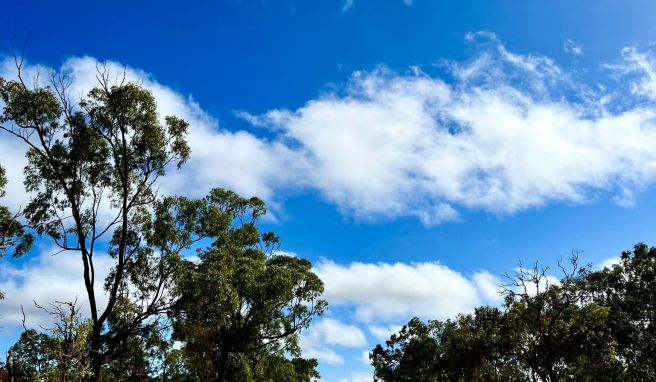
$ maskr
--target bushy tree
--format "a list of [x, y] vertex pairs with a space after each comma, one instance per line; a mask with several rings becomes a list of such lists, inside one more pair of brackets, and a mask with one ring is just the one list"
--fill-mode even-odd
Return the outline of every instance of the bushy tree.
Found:
[[438, 321], [430, 321], [426, 324], [417, 318], [413, 318], [408, 324], [404, 326], [398, 334], [393, 334], [384, 347], [380, 345], [376, 346], [370, 356], [375, 369], [375, 379], [383, 381], [397, 381], [436, 382], [446, 380], [446, 375], [439, 367], [440, 360], [442, 353], [439, 343], [444, 324]]
[[617, 344], [618, 357], [623, 361], [627, 369], [627, 374], [623, 379], [629, 381], [639, 381], [656, 380], [656, 248], [641, 244], [637, 244], [632, 251], [626, 251], [621, 254], [619, 263], [601, 271], [590, 274], [587, 279], [591, 290], [594, 294], [594, 300], [608, 309], [608, 325]]
[[466, 381], [521, 381], [528, 380], [516, 363], [507, 352], [509, 342], [505, 332], [507, 328], [503, 313], [495, 308], [483, 307], [477, 309], [474, 314], [459, 315], [455, 320], [422, 322], [419, 318], [414, 318], [397, 334], [393, 334], [384, 346], [378, 345], [374, 348], [370, 356], [375, 369], [375, 381], [423, 381], [427, 382]]
[[309, 325], [313, 317], [323, 312], [326, 303], [319, 298], [324, 285], [313, 272], [310, 261], [278, 253], [279, 238], [273, 233], [259, 233], [256, 222], [265, 212], [264, 204], [258, 198], [244, 199], [229, 191], [214, 189], [204, 200], [192, 201], [183, 198], [165, 199], [163, 203], [167, 208], [159, 210], [160, 215], [171, 214], [169, 219], [158, 219], [172, 222], [189, 219], [200, 222], [197, 229], [210, 239], [209, 245], [197, 248], [198, 260], [183, 260], [177, 277], [176, 294], [180, 297], [175, 306], [173, 317], [174, 339], [183, 342], [182, 354], [187, 370], [194, 376], [203, 381], [308, 381], [316, 375], [316, 362], [297, 358], [290, 360], [285, 355], [299, 356], [298, 332]]
[[[16, 59], [17, 80], [0, 82], [0, 97], [4, 106], [0, 118], [0, 131], [25, 145], [28, 163], [25, 169], [25, 188], [31, 198], [20, 216], [29, 228], [28, 234], [4, 206], [0, 208], [0, 255], [12, 249], [17, 255], [28, 250], [33, 234], [48, 238], [63, 251], [79, 252], [90, 319], [78, 328], [86, 334], [75, 360], [84, 360], [90, 371], [78, 375], [85, 380], [145, 380], [156, 375], [164, 379], [178, 372], [178, 380], [208, 379], [305, 381], [317, 377], [315, 360], [299, 359], [298, 332], [309, 325], [313, 316], [323, 313], [325, 302], [319, 298], [324, 287], [307, 260], [278, 254], [278, 237], [272, 233], [260, 234], [255, 222], [265, 213], [264, 204], [258, 198], [244, 199], [231, 192], [215, 189], [205, 199], [195, 200], [179, 197], [159, 197], [156, 192], [156, 182], [171, 167], [180, 167], [191, 154], [185, 140], [188, 123], [174, 116], [160, 118], [153, 95], [138, 84], [123, 81], [112, 82], [110, 74], [99, 68], [97, 85], [77, 103], [69, 101], [66, 77], [53, 74], [49, 86], [29, 85], [23, 80], [22, 59]], [[33, 380], [47, 380], [38, 359], [47, 359], [45, 370], [66, 368], [66, 360], [51, 356], [59, 335], [26, 331], [12, 353], [35, 362]], [[95, 264], [98, 251], [107, 251], [115, 262], [105, 280], [98, 279]], [[198, 261], [184, 260], [185, 252], [197, 250]], [[174, 349], [171, 335], [182, 344], [182, 349]], [[0, 191], [6, 182], [3, 170], [0, 174]], [[163, 320], [174, 325], [162, 331]]]
[[505, 290], [506, 323], [508, 327], [507, 333], [512, 345], [509, 350], [523, 370], [535, 380], [546, 381], [613, 381], [623, 379], [624, 367], [617, 358], [616, 342], [608, 326], [609, 308], [592, 299], [589, 286], [586, 281], [589, 274], [589, 269], [579, 268], [574, 258], [572, 270], [561, 267], [564, 274], [559, 283], [551, 284], [545, 274], [545, 270], [521, 270], [517, 272], [514, 283]]
[[[229, 191], [214, 188], [207, 197], [197, 200], [180, 197], [166, 197], [156, 201], [141, 230], [149, 246], [135, 254], [136, 263], [153, 261], [152, 247], [178, 254], [183, 249], [193, 245], [194, 258], [170, 256], [167, 263], [156, 263], [174, 273], [167, 285], [150, 285], [142, 272], [130, 273], [125, 285], [121, 286], [114, 308], [106, 323], [103, 336], [108, 339], [124, 338], [113, 345], [114, 351], [105, 358], [100, 376], [103, 380], [122, 381], [260, 381], [309, 382], [318, 378], [316, 359], [301, 359], [298, 338], [299, 331], [307, 327], [314, 316], [322, 314], [326, 304], [320, 297], [324, 285], [313, 271], [310, 261], [278, 253], [279, 238], [271, 232], [260, 233], [256, 222], [265, 212], [264, 202], [256, 198], [245, 199]], [[46, 359], [46, 371], [61, 369], [62, 360], [52, 356], [54, 334], [26, 331], [12, 354], [23, 360], [17, 366], [23, 374], [30, 371], [30, 379], [42, 381], [49, 380], [41, 369], [42, 359]], [[173, 303], [169, 310], [146, 321], [137, 318], [144, 310], [142, 303], [131, 291], [132, 287], [141, 290], [163, 288]], [[86, 350], [75, 359], [90, 359]], [[87, 350], [90, 343], [90, 335], [82, 342]], [[147, 263], [143, 269], [153, 269]]]
[[8, 350], [7, 365], [8, 375], [15, 381], [74, 382], [81, 382], [92, 375], [88, 351], [89, 339], [91, 331], [91, 323], [87, 320], [82, 319], [78, 306], [74, 303], [57, 302], [52, 304], [50, 309], [37, 306], [55, 318], [55, 325], [40, 332], [33, 329], [26, 329], [21, 335], [18, 341]]
[[656, 294], [656, 249], [640, 244], [631, 252], [624, 252], [618, 265], [598, 271], [578, 267], [575, 258], [571, 269], [561, 268], [565, 274], [558, 283], [549, 282], [544, 270], [520, 268], [505, 289], [504, 309], [480, 307], [472, 314], [459, 315], [455, 320], [423, 322], [415, 318], [383, 346], [378, 345], [371, 354], [376, 379], [382, 381], [641, 381], [656, 379], [656, 332], [654, 325]]
[[440, 363], [448, 376], [447, 380], [482, 381], [523, 381], [526, 377], [521, 373], [516, 361], [508, 351], [511, 346], [510, 337], [508, 331], [510, 327], [503, 312], [496, 308], [490, 307], [480, 307], [472, 314], [460, 315], [455, 320], [445, 322], [441, 338], [441, 346], [443, 354]]
[[[162, 322], [164, 317], [155, 317], [150, 320], [134, 327], [127, 339], [121, 342], [114, 353], [103, 366], [102, 373], [103, 380], [120, 382], [137, 381], [147, 381], [160, 376], [160, 366], [159, 351], [169, 346], [166, 327]], [[125, 296], [121, 296], [118, 300], [115, 308], [108, 320], [107, 331], [111, 333], [116, 330], [122, 330], [134, 321], [134, 317], [141, 310]]]
[[[189, 157], [189, 149], [185, 141], [187, 122], [172, 116], [160, 120], [153, 95], [137, 84], [128, 82], [111, 82], [109, 73], [99, 70], [99, 86], [93, 89], [77, 105], [70, 102], [65, 78], [54, 75], [49, 86], [30, 86], [23, 80], [21, 59], [17, 59], [18, 80], [0, 82], [0, 96], [4, 104], [0, 121], [0, 130], [26, 146], [28, 163], [25, 169], [25, 186], [31, 197], [22, 214], [37, 234], [48, 237], [63, 251], [79, 252], [83, 271], [81, 275], [86, 289], [91, 318], [91, 328], [89, 352], [94, 380], [100, 379], [102, 367], [139, 324], [167, 310], [170, 301], [164, 292], [169, 278], [168, 257], [175, 256], [166, 245], [154, 248], [145, 238], [149, 220], [149, 210], [157, 199], [154, 185], [171, 164], [179, 166]], [[122, 328], [107, 332], [106, 325], [121, 295], [125, 293], [129, 282], [133, 300], [140, 311]], [[98, 247], [107, 248], [115, 263], [104, 284], [96, 276], [94, 262]], [[102, 305], [98, 297], [104, 287], [108, 297]]]

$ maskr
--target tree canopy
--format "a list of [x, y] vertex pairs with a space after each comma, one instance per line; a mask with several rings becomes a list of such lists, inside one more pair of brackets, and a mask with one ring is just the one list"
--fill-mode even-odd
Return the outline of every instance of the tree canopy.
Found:
[[592, 271], [588, 268], [579, 268], [574, 260], [572, 270], [563, 269], [564, 277], [557, 283], [550, 283], [544, 271], [520, 269], [504, 290], [505, 300], [503, 308], [483, 307], [477, 309], [471, 314], [463, 314], [452, 320], [423, 322], [417, 318], [413, 319], [383, 345], [377, 345], [370, 355], [375, 371], [376, 380], [389, 381], [643, 381], [656, 379], [655, 324], [654, 319], [656, 259], [656, 249], [639, 243], [631, 252], [622, 253], [620, 263], [602, 270]]
[[[24, 209], [13, 216], [6, 207], [0, 207], [0, 255], [12, 249], [16, 255], [27, 251], [34, 235], [51, 241], [59, 250], [79, 253], [90, 318], [74, 323], [62, 315], [58, 321], [81, 350], [74, 357], [77, 373], [55, 373], [51, 370], [71, 370], [52, 354], [73, 343], [61, 340], [59, 331], [26, 332], [12, 349], [9, 369], [29, 376], [24, 379], [50, 380], [44, 376], [56, 374], [65, 380], [144, 380], [157, 377], [161, 380], [260, 380], [263, 375], [279, 376], [274, 380], [304, 381], [316, 377], [316, 360], [299, 359], [298, 332], [309, 325], [313, 317], [322, 313], [326, 303], [319, 298], [324, 287], [307, 260], [278, 254], [279, 239], [272, 233], [260, 233], [255, 222], [266, 212], [263, 202], [257, 198], [245, 199], [229, 191], [215, 189], [202, 199], [158, 195], [157, 181], [171, 169], [180, 168], [191, 155], [186, 140], [188, 122], [174, 116], [160, 117], [153, 94], [138, 84], [115, 78], [99, 67], [98, 84], [76, 103], [70, 102], [66, 78], [54, 73], [48, 86], [30, 86], [23, 80], [22, 61], [16, 60], [18, 79], [11, 81], [0, 80], [0, 97], [4, 105], [0, 119], [0, 132], [26, 146], [25, 188], [30, 198]], [[105, 251], [115, 262], [104, 280], [97, 274], [96, 259]], [[3, 170], [0, 174], [0, 193], [6, 182]]]
[[[94, 378], [98, 379], [103, 363], [113, 355], [118, 344], [126, 339], [132, 327], [165, 310], [169, 302], [163, 294], [148, 288], [155, 284], [162, 286], [166, 283], [167, 272], [162, 265], [151, 269], [144, 269], [143, 253], [148, 252], [149, 244], [144, 239], [144, 222], [148, 220], [148, 210], [157, 197], [153, 187], [158, 178], [162, 176], [170, 163], [181, 165], [189, 157], [189, 149], [185, 141], [187, 122], [170, 115], [160, 122], [153, 94], [136, 84], [127, 82], [111, 83], [107, 73], [99, 72], [99, 86], [93, 89], [75, 106], [68, 98], [67, 84], [64, 78], [53, 75], [51, 86], [30, 88], [22, 78], [22, 61], [17, 61], [18, 80], [0, 82], [0, 93], [4, 106], [0, 122], [0, 129], [26, 146], [28, 163], [25, 169], [25, 188], [31, 197], [22, 214], [37, 235], [49, 237], [62, 251], [74, 251], [80, 253], [92, 325], [90, 337], [90, 357]], [[124, 329], [106, 333], [105, 326], [120, 296], [126, 292], [128, 276], [140, 272], [150, 278], [146, 289], [137, 284], [131, 293], [138, 293], [142, 309]], [[116, 261], [104, 285], [96, 280], [94, 256], [102, 242], [108, 243], [108, 251]], [[99, 307], [99, 283], [108, 294], [107, 304]], [[162, 263], [167, 261], [168, 251], [157, 258]]]
[[176, 285], [176, 293], [179, 297], [173, 312], [173, 338], [183, 342], [182, 354], [188, 370], [202, 380], [281, 381], [309, 380], [312, 374], [305, 371], [306, 376], [297, 377], [298, 368], [307, 369], [308, 363], [297, 358], [291, 361], [285, 360], [284, 355], [288, 353], [296, 357], [300, 355], [297, 335], [300, 330], [308, 326], [312, 317], [323, 312], [326, 303], [319, 298], [324, 285], [313, 272], [310, 261], [277, 253], [279, 238], [273, 233], [260, 233], [255, 223], [264, 213], [264, 204], [258, 198], [244, 199], [231, 192], [216, 188], [205, 198], [194, 203], [182, 198], [164, 200], [177, 212], [175, 219], [187, 219], [190, 206], [199, 217], [191, 220], [200, 222], [200, 229], [207, 230], [211, 244], [196, 251], [200, 259], [183, 261]]

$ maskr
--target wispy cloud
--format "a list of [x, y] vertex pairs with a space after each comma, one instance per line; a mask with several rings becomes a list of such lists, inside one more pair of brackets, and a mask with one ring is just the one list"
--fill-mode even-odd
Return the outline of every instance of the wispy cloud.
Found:
[[565, 52], [575, 56], [581, 56], [583, 55], [583, 51], [582, 46], [578, 44], [568, 37], [564, 42], [563, 45], [563, 49]]
[[620, 52], [623, 59], [623, 63], [612, 65], [606, 65], [606, 67], [616, 72], [621, 76], [628, 76], [630, 80], [628, 83], [632, 94], [639, 97], [645, 97], [651, 100], [656, 100], [656, 57], [650, 52], [641, 51], [635, 47], [626, 47]]
[[354, 4], [354, 0], [345, 0], [342, 6], [341, 11], [344, 12], [348, 11], [353, 5]]
[[[354, 4], [355, 0], [344, 0], [341, 10], [342, 13], [348, 11]], [[413, 4], [413, 0], [402, 0], [405, 5], [410, 6]]]

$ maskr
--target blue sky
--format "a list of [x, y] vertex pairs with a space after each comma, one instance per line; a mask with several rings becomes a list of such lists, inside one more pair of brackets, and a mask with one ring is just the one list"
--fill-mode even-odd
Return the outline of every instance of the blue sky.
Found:
[[[655, 5], [650, 1], [476, 1], [328, 0], [232, 1], [84, 2], [63, 4], [28, 0], [8, 0], [0, 14], [0, 74], [12, 76], [6, 60], [14, 33], [30, 37], [27, 55], [31, 70], [60, 69], [71, 73], [80, 92], [90, 86], [96, 60], [110, 61], [109, 68], [127, 67], [131, 77], [142, 80], [160, 99], [160, 111], [180, 114], [192, 122], [192, 160], [186, 170], [163, 181], [162, 190], [196, 196], [216, 185], [265, 198], [272, 212], [265, 225], [281, 234], [284, 250], [312, 259], [325, 282], [331, 309], [302, 340], [309, 356], [319, 357], [324, 381], [356, 381], [372, 374], [361, 355], [411, 317], [446, 318], [480, 304], [499, 303], [492, 292], [504, 273], [512, 271], [519, 261], [551, 263], [575, 250], [583, 250], [582, 261], [599, 265], [640, 241], [653, 243], [652, 212], [656, 203], [656, 154], [652, 153], [656, 138], [656, 61], [651, 51], [656, 40]], [[18, 261], [5, 262], [0, 273], [0, 287], [8, 296], [0, 305], [2, 313], [0, 344], [5, 348], [17, 334], [15, 308], [35, 294], [44, 300], [80, 289], [63, 281], [77, 272], [75, 258], [49, 258], [47, 243], [40, 243], [32, 255]], [[20, 155], [7, 137], [0, 137], [0, 161], [13, 175], [6, 204], [20, 206]]]

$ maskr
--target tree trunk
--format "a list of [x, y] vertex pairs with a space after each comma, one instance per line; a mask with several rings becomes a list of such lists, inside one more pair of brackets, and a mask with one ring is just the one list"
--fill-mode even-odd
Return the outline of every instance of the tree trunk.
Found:
[[97, 382], [101, 381], [101, 372], [103, 361], [99, 353], [99, 348], [95, 348], [92, 338], [91, 358], [91, 362], [92, 374], [87, 380], [89, 382]]
[[8, 382], [14, 382], [13, 363], [13, 355], [11, 350], [10, 349], [7, 353], [6, 363], [6, 367], [8, 375]]
[[219, 382], [224, 382], [227, 366], [229, 355], [229, 353], [225, 351], [221, 351], [221, 354], [219, 358], [218, 373], [217, 377]]

